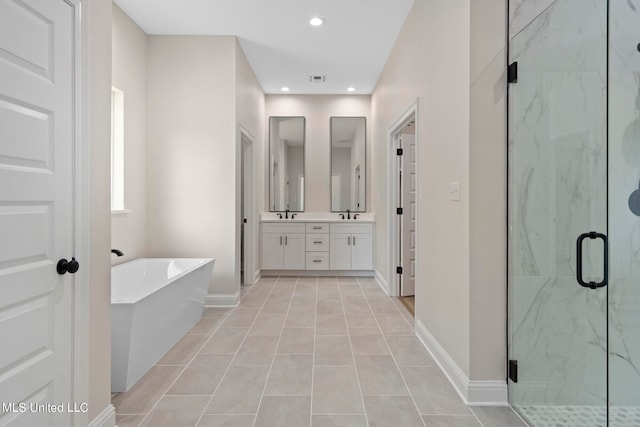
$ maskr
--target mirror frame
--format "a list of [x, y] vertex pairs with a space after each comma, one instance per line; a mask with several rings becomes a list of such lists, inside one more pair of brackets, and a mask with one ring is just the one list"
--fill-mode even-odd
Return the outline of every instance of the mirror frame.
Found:
[[332, 205], [333, 191], [332, 186], [333, 164], [332, 148], [333, 126], [333, 119], [345, 119], [349, 118], [356, 119], [362, 119], [364, 123], [364, 166], [365, 170], [364, 175], [364, 205], [362, 210], [350, 211], [354, 213], [367, 213], [367, 168], [367, 116], [330, 116], [330, 133], [329, 137], [330, 141], [329, 151], [330, 169], [329, 180], [330, 212], [335, 213], [346, 213], [346, 210], [334, 210]]
[[304, 198], [301, 210], [289, 210], [289, 212], [297, 213], [304, 212], [306, 201], [306, 188], [307, 184], [306, 175], [306, 116], [269, 116], [268, 119], [269, 124], [268, 128], [269, 148], [267, 155], [268, 166], [267, 170], [269, 175], [268, 182], [268, 203], [269, 212], [286, 212], [272, 209], [271, 191], [272, 177], [272, 164], [271, 160], [272, 144], [271, 138], [272, 124], [272, 119], [294, 119], [298, 118], [302, 119], [303, 127], [302, 143], [303, 153], [302, 175], [304, 178], [303, 192]]

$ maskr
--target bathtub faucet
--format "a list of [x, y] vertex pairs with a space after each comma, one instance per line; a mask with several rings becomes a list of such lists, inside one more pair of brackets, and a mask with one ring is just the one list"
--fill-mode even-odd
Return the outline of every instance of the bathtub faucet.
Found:
[[115, 254], [119, 257], [123, 256], [124, 255], [123, 252], [117, 249], [111, 249], [111, 253], [114, 254]]

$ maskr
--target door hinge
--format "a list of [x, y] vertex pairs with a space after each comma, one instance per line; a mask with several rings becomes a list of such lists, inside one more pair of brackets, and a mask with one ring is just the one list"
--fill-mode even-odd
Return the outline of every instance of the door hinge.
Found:
[[397, 274], [403, 274], [403, 267], [401, 266], [397, 266], [396, 270]]
[[403, 209], [402, 207], [398, 207], [397, 210], [397, 215], [403, 215]]
[[398, 156], [402, 156], [403, 154], [403, 150], [402, 148], [398, 148], [397, 150], [397, 154]]
[[515, 383], [519, 382], [518, 381], [518, 361], [516, 360], [509, 360], [508, 370], [509, 372], [508, 373], [509, 379]]
[[519, 62], [515, 61], [508, 66], [508, 83], [517, 83], [518, 77], [518, 63]]

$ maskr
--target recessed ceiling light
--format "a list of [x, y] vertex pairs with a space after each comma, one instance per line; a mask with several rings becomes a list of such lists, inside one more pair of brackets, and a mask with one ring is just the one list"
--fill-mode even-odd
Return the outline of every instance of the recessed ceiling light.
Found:
[[290, 88], [285, 86], [284, 85], [281, 89], [281, 91], [285, 92], [289, 92], [290, 90]]
[[354, 92], [356, 89], [355, 88], [351, 86], [352, 87], [348, 87], [347, 90], [349, 92]]
[[310, 19], [309, 24], [313, 26], [318, 27], [323, 25], [325, 21], [322, 18], [318, 17], [314, 17]]

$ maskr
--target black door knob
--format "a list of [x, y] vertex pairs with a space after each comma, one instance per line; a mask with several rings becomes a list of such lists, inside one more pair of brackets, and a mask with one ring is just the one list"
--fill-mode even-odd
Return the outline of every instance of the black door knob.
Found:
[[63, 258], [58, 261], [56, 269], [58, 274], [62, 275], [68, 272], [72, 274], [76, 273], [79, 269], [79, 263], [73, 256], [71, 261], [67, 261], [67, 260]]

